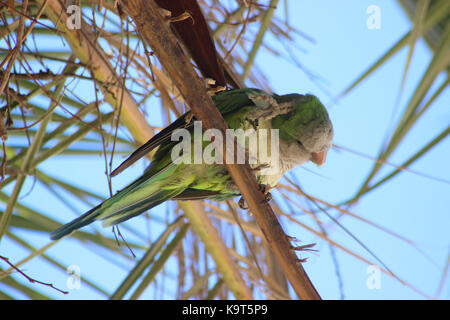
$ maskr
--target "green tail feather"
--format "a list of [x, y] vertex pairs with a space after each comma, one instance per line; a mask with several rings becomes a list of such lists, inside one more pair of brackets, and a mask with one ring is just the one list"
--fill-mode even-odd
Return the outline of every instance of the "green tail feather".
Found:
[[191, 180], [187, 179], [186, 184], [181, 183], [172, 189], [161, 190], [162, 186], [168, 181], [163, 180], [168, 178], [176, 166], [172, 163], [156, 172], [148, 172], [112, 197], [93, 208], [81, 216], [66, 224], [51, 233], [51, 239], [56, 240], [73, 232], [91, 223], [96, 220], [103, 220], [103, 226], [108, 226], [115, 225], [138, 215], [166, 201], [183, 192]]
[[100, 204], [87, 212], [81, 216], [66, 224], [51, 233], [51, 240], [57, 240], [91, 223], [96, 220], [103, 220], [102, 226], [106, 227], [118, 224], [138, 215], [172, 198], [173, 195], [181, 193], [183, 189], [174, 192], [174, 190], [168, 191], [162, 191], [158, 192], [153, 195], [134, 204], [111, 213], [105, 216], [105, 209], [101, 207], [103, 203]]
[[71, 233], [76, 230], [81, 228], [93, 222], [99, 216], [101, 212], [100, 208], [101, 204], [99, 205], [86, 212], [86, 213], [66, 224], [54, 231], [50, 235], [52, 240], [56, 240], [61, 238]]
[[106, 227], [114, 225], [121, 223], [142, 213], [149, 210], [181, 193], [185, 188], [179, 188], [181, 189], [165, 190], [161, 190], [144, 199], [133, 204], [101, 218], [103, 220], [102, 225]]

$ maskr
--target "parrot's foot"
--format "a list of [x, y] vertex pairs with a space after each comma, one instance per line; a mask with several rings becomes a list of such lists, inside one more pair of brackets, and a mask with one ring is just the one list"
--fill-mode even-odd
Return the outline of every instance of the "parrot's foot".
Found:
[[[248, 210], [249, 208], [245, 201], [245, 200], [242, 196], [238, 202], [238, 205], [240, 209], [244, 210]], [[260, 203], [264, 204], [268, 203], [272, 200], [272, 196], [270, 192], [269, 192], [265, 194], [265, 199]]]
[[[272, 188], [268, 185], [264, 184], [259, 184], [259, 187], [262, 193], [264, 194], [265, 198], [262, 202], [262, 205], [271, 201], [273, 197], [269, 191]], [[238, 202], [239, 207], [244, 210], [248, 210], [249, 208], [245, 201], [246, 200], [242, 197], [241, 197]]]
[[273, 197], [269, 191], [272, 188], [268, 185], [264, 184], [259, 184], [260, 189], [263, 194], [264, 194], [265, 198], [265, 200], [261, 203], [267, 203], [271, 201]]
[[290, 102], [278, 103], [272, 95], [264, 93], [264, 94], [259, 93], [257, 94], [249, 94], [249, 97], [258, 108], [255, 108], [248, 116], [249, 119], [261, 119], [268, 120], [272, 119], [277, 116], [289, 113], [293, 110], [294, 102]]
[[213, 87], [207, 90], [207, 93], [211, 96], [213, 96], [218, 93], [226, 90], [226, 87], [224, 86], [217, 86]]
[[245, 200], [242, 196], [238, 202], [238, 207], [239, 205], [240, 209], [244, 210], [248, 210], [248, 207], [246, 203], [245, 204]]
[[186, 11], [175, 17], [172, 17], [172, 12], [163, 8], [159, 8], [160, 15], [161, 14], [164, 18], [164, 19], [171, 23], [177, 22], [185, 20], [189, 18], [192, 20], [192, 24], [194, 24], [194, 19], [191, 14], [187, 11]]
[[209, 78], [205, 78], [204, 80], [206, 88], [207, 88], [207, 93], [211, 96], [212, 96], [218, 93], [218, 92], [225, 91], [227, 87], [223, 86], [216, 85], [216, 80]]
[[260, 191], [264, 194], [270, 193], [269, 192], [271, 188], [269, 185], [265, 184], [259, 184]]
[[265, 200], [261, 203], [269, 203], [273, 198], [270, 192], [268, 192], [264, 194], [265, 196]]
[[252, 168], [252, 171], [259, 171], [265, 169], [270, 168], [270, 164], [266, 163], [262, 163], [264, 164], [257, 165], [256, 167]]

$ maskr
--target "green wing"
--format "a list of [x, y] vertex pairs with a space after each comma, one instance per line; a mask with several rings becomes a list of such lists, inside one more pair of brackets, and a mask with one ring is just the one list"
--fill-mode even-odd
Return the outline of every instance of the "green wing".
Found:
[[[193, 119], [187, 124], [185, 118], [189, 114], [185, 114], [156, 135], [140, 148], [133, 153], [130, 157], [115, 170], [116, 174], [120, 172], [156, 147], [160, 146], [154, 157], [152, 162], [142, 176], [110, 198], [67, 224], [52, 232], [51, 238], [56, 240], [96, 220], [103, 220], [103, 226], [114, 225], [129, 219], [170, 199], [186, 200], [207, 198], [220, 200], [236, 196], [236, 192], [229, 192], [221, 187], [229, 178], [229, 174], [218, 166], [213, 166], [208, 169], [209, 175], [204, 176], [202, 180], [197, 180], [199, 176], [203, 176], [205, 172], [199, 172], [203, 166], [192, 166], [187, 170], [187, 164], [173, 164], [170, 154], [172, 148], [178, 141], [171, 141], [171, 135], [174, 130], [181, 128], [193, 128]], [[265, 94], [264, 92], [254, 89], [242, 89], [223, 92], [213, 97], [215, 104], [224, 116], [229, 126], [233, 127], [232, 122], [241, 117], [245, 117], [245, 111], [257, 107], [248, 96], [252, 94]], [[244, 115], [239, 115], [242, 111]]]
[[[123, 171], [157, 147], [161, 146], [160, 150], [155, 154], [155, 158], [160, 158], [162, 154], [172, 147], [174, 144], [171, 140], [171, 136], [174, 130], [182, 128], [191, 129], [193, 126], [195, 118], [193, 116], [187, 124], [186, 119], [189, 119], [190, 112], [187, 112], [167, 127], [162, 130], [134, 152], [111, 173], [111, 176], [115, 176]], [[246, 88], [244, 89], [231, 90], [221, 92], [211, 98], [221, 113], [232, 127], [236, 127], [230, 117], [226, 117], [227, 115], [245, 107], [252, 108], [256, 107], [253, 101], [248, 96], [252, 94], [265, 94], [262, 90]]]

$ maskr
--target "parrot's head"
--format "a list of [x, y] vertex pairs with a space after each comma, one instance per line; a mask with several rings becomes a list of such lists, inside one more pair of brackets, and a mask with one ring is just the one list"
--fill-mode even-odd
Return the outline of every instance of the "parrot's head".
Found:
[[293, 103], [292, 111], [286, 114], [277, 117], [273, 119], [273, 126], [280, 129], [280, 138], [290, 142], [294, 140], [304, 148], [310, 155], [310, 160], [319, 166], [325, 163], [327, 153], [330, 149], [332, 145], [333, 133], [333, 127], [326, 109], [316, 96], [310, 95], [303, 95], [293, 94], [288, 96]]

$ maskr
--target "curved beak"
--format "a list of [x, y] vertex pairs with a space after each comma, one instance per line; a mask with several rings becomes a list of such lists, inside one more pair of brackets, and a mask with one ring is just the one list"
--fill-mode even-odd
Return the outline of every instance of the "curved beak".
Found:
[[317, 152], [319, 153], [312, 152], [311, 154], [311, 158], [310, 160], [315, 163], [319, 167], [325, 163], [327, 154], [327, 151], [322, 151], [324, 152]]

